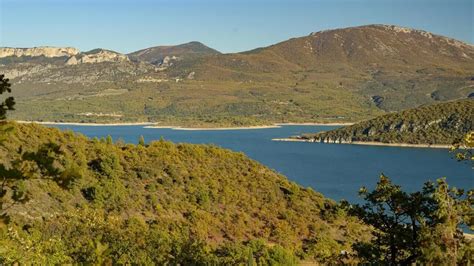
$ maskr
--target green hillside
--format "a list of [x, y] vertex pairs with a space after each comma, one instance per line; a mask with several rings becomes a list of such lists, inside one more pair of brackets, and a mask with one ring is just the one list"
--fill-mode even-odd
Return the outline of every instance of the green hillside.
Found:
[[319, 142], [343, 142], [362, 141], [392, 143], [427, 144], [451, 144], [460, 142], [467, 133], [474, 130], [474, 100], [461, 100], [424, 106], [395, 113], [380, 116], [376, 118], [326, 132], [314, 134], [305, 134], [300, 138], [313, 140]]
[[91, 140], [83, 136], [35, 125], [6, 124], [1, 129], [10, 128], [2, 137], [3, 141], [0, 147], [0, 174], [3, 178], [1, 199], [0, 246], [0, 263], [41, 264], [89, 263], [106, 264], [169, 264], [173, 265], [208, 264], [245, 264], [252, 260], [262, 265], [272, 264], [291, 265], [301, 260], [325, 263], [337, 261], [351, 261], [342, 251], [351, 251], [351, 244], [358, 240], [367, 239], [371, 232], [355, 218], [349, 216], [334, 203], [313, 190], [299, 186], [242, 154], [212, 146], [173, 143], [161, 140], [144, 145], [113, 143], [111, 139]]

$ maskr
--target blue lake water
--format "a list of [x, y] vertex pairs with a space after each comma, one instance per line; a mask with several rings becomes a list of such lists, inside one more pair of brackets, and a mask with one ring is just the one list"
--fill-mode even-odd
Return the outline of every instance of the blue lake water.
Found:
[[450, 185], [460, 188], [469, 189], [474, 187], [474, 172], [470, 164], [457, 162], [446, 149], [391, 147], [352, 145], [330, 144], [295, 142], [274, 142], [271, 138], [282, 138], [307, 132], [315, 132], [336, 128], [325, 126], [284, 126], [280, 128], [241, 130], [218, 130], [189, 131], [166, 129], [152, 129], [141, 126], [84, 126], [54, 125], [61, 129], [70, 129], [90, 137], [103, 137], [110, 135], [116, 140], [120, 139], [132, 143], [137, 143], [140, 135], [143, 135], [146, 141], [158, 140], [161, 136], [166, 140], [178, 142], [213, 144], [236, 151], [243, 152], [250, 157], [283, 174], [293, 181], [303, 186], [312, 188], [335, 200], [345, 199], [354, 202], [361, 202], [356, 192], [363, 186], [374, 188], [380, 174], [383, 173], [407, 190], [419, 190], [425, 182], [429, 180], [433, 181], [440, 177], [446, 177]]

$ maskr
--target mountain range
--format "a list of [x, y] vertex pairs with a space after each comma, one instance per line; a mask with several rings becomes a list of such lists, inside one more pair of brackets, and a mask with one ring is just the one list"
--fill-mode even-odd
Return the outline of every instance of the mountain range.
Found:
[[239, 53], [223, 54], [196, 41], [174, 46], [157, 46], [130, 53], [126, 55], [104, 49], [81, 52], [74, 48], [39, 47], [35, 48], [0, 48], [0, 71], [11, 79], [18, 105], [11, 117], [15, 119], [28, 120], [101, 122], [151, 121], [165, 124], [198, 126], [267, 124], [277, 122], [352, 122], [371, 118], [381, 114], [415, 107], [425, 104], [474, 97], [474, 45], [424, 31], [389, 25], [369, 25], [316, 32], [269, 46]]

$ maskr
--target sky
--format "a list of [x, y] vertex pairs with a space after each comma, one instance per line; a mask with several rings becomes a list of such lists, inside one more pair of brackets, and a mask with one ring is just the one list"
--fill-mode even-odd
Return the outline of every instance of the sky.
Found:
[[69, 46], [85, 51], [97, 48], [103, 48], [126, 53], [149, 47], [160, 45], [172, 45], [194, 41], [199, 41], [222, 52], [238, 52], [266, 46], [292, 38], [322, 30], [371, 24], [391, 24], [425, 30], [474, 44], [474, 0], [271, 0], [105, 0], [0, 0], [0, 47]]

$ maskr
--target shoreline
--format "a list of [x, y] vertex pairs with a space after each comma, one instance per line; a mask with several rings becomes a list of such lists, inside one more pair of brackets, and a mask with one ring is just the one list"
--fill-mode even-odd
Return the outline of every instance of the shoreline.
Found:
[[[392, 143], [374, 142], [352, 141], [354, 142], [341, 143], [321, 143], [323, 144], [338, 144], [355, 145], [378, 146], [398, 147], [417, 148], [429, 148], [446, 149], [450, 149], [452, 145], [438, 144], [420, 144], [398, 143]], [[322, 142], [315, 142], [311, 140], [302, 139], [286, 138], [275, 138], [271, 140], [273, 141], [290, 142], [303, 142], [316, 143], [320, 143]]]
[[293, 125], [297, 126], [298, 125], [319, 126], [347, 126], [355, 124], [355, 123], [346, 122], [336, 123], [324, 123], [308, 122], [298, 123], [294, 123], [288, 122], [290, 123], [276, 123], [273, 125], [279, 125], [284, 126], [289, 125], [289, 126]]
[[175, 130], [197, 131], [214, 130], [242, 130], [261, 129], [280, 128], [283, 126], [342, 126], [351, 125], [354, 123], [315, 123], [311, 122], [297, 123], [276, 123], [269, 125], [253, 126], [231, 127], [187, 127], [167, 125], [159, 125], [159, 123], [153, 122], [136, 122], [114, 123], [97, 123], [65, 122], [36, 121], [12, 120], [18, 123], [27, 124], [32, 124], [32, 123], [44, 125], [59, 125], [82, 126], [144, 126], [144, 128], [163, 128]]
[[150, 128], [148, 129], [159, 128], [168, 128], [173, 130], [190, 131], [209, 131], [230, 130], [243, 130], [260, 129], [281, 128], [281, 126], [276, 125], [272, 125], [270, 126], [258, 126], [238, 127], [224, 127], [204, 128], [193, 128], [187, 127], [159, 126], [146, 126], [143, 128]]
[[141, 125], [145, 126], [149, 125], [153, 125], [155, 123], [145, 122], [135, 122], [115, 123], [91, 123], [71, 122], [58, 122], [38, 121], [29, 121], [15, 120], [11, 120], [17, 123], [24, 124], [30, 124], [51, 125], [63, 125], [84, 126], [136, 126], [141, 126]]

